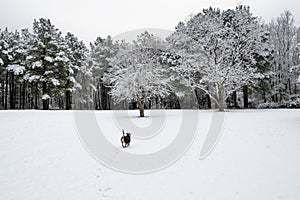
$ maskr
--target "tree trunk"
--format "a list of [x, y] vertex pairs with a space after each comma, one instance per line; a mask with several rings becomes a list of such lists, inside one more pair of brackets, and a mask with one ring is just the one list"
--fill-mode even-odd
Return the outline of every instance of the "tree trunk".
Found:
[[197, 101], [198, 107], [200, 110], [202, 106], [201, 103], [201, 97], [198, 90], [196, 89], [194, 89], [194, 91]]
[[4, 79], [1, 83], [1, 91], [2, 89], [1, 94], [1, 100], [2, 108], [4, 108], [5, 100], [5, 94], [4, 96], [5, 92], [5, 82]]
[[64, 99], [60, 97], [58, 99], [59, 104], [58, 102], [59, 106], [59, 109], [64, 109]]
[[225, 90], [223, 85], [222, 84], [219, 88], [218, 95], [218, 103], [219, 111], [224, 111], [225, 107], [226, 107], [225, 96]]
[[9, 85], [8, 77], [8, 73], [6, 70], [6, 78], [5, 83], [6, 81], [5, 86], [5, 102], [4, 109], [8, 109], [8, 83]]
[[[42, 99], [43, 105], [43, 110], [48, 110], [49, 108], [49, 100], [47, 97], [46, 99]], [[43, 82], [43, 95], [47, 94], [47, 83], [45, 82]]]
[[35, 98], [34, 105], [34, 109], [38, 109], [38, 91], [39, 93], [38, 88], [38, 83], [36, 83], [35, 86]]
[[70, 89], [69, 91], [70, 85], [70, 81], [68, 80], [65, 87], [66, 88], [68, 89], [65, 91], [65, 97], [66, 105], [65, 109], [67, 110], [71, 110], [72, 108], [72, 97]]
[[207, 95], [207, 99], [208, 109], [209, 109], [213, 108], [211, 106], [211, 100], [210, 95], [207, 94], [206, 97]]
[[142, 96], [142, 99], [138, 98], [138, 105], [140, 113], [140, 117], [144, 117], [145, 102], [146, 98], [144, 93]]
[[288, 87], [289, 95], [293, 94], [292, 93], [291, 81], [289, 77], [288, 82]]
[[11, 77], [10, 92], [10, 109], [15, 109], [16, 103], [15, 104], [16, 96], [15, 84], [14, 77], [14, 73], [11, 73]]
[[108, 95], [109, 91], [109, 87], [108, 87], [105, 85], [104, 85], [102, 81], [100, 81], [101, 99], [101, 106], [103, 110], [109, 110], [110, 108], [110, 104], [109, 93]]
[[219, 99], [218, 103], [219, 111], [224, 111], [225, 107], [225, 103], [226, 104], [224, 100], [220, 99]]
[[248, 98], [248, 86], [246, 85], [244, 86], [243, 87], [243, 96], [244, 104], [244, 108], [248, 108], [249, 107]]
[[95, 108], [97, 110], [99, 110], [97, 98], [97, 91], [95, 91], [93, 95], [94, 96]]
[[100, 84], [98, 81], [97, 86], [97, 95], [98, 109], [101, 110], [102, 110], [101, 103], [101, 96], [100, 98], [101, 94]]
[[43, 99], [43, 110], [48, 110], [49, 108], [49, 99]]
[[22, 109], [22, 103], [23, 105], [22, 99], [23, 101], [22, 95], [22, 91], [23, 85], [21, 81], [19, 85], [18, 83], [19, 87], [19, 91], [17, 92], [19, 92], [19, 96], [18, 107], [20, 109]]
[[233, 107], [236, 108], [238, 107], [237, 100], [237, 93], [235, 90], [233, 93]]
[[265, 104], [267, 102], [266, 97], [266, 93], [267, 92], [263, 91], [263, 100]]
[[66, 110], [71, 110], [72, 108], [71, 92], [70, 90], [66, 90], [66, 95], [65, 93], [66, 97]]
[[139, 107], [140, 117], [144, 117], [144, 103], [142, 100], [139, 104]]
[[25, 109], [26, 95], [26, 83], [24, 80], [23, 82], [22, 97], [22, 109]]

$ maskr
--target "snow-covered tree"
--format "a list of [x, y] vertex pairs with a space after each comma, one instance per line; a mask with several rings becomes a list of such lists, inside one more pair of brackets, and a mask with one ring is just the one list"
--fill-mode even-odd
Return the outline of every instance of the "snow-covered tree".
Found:
[[[291, 67], [290, 70], [291, 73], [294, 74], [295, 78], [295, 84], [300, 84], [300, 43], [298, 43], [296, 47], [295, 57], [298, 58], [297, 62], [298, 64]], [[296, 91], [297, 93], [297, 90]]]
[[56, 96], [63, 95], [64, 91], [63, 87], [58, 87], [65, 84], [66, 73], [64, 73], [64, 69], [69, 61], [64, 48], [64, 42], [60, 31], [52, 25], [49, 19], [42, 18], [38, 20], [34, 20], [33, 29], [35, 37], [33, 43], [33, 47], [30, 51], [30, 55], [26, 59], [28, 63], [30, 69], [27, 73], [25, 78], [30, 82], [34, 82], [42, 87], [42, 93], [43, 109], [49, 109], [49, 100], [52, 96]]
[[5, 98], [3, 99], [4, 104], [4, 108], [7, 109], [8, 107], [7, 103], [9, 98], [9, 104], [10, 102], [9, 109], [15, 109], [16, 107], [17, 95], [16, 91], [23, 74], [24, 74], [25, 70], [23, 59], [24, 50], [21, 45], [21, 37], [19, 31], [11, 32], [6, 29], [1, 32], [0, 49], [1, 49], [0, 54], [0, 64], [2, 67], [2, 75], [5, 75], [5, 82], [3, 82], [3, 87], [5, 84], [4, 93]]
[[65, 90], [66, 108], [68, 110], [72, 108], [72, 97], [71, 93], [77, 90], [78, 89], [82, 89], [82, 87], [80, 83], [81, 82], [77, 77], [78, 72], [82, 70], [85, 70], [87, 63], [86, 61], [87, 57], [87, 53], [88, 51], [83, 41], [79, 41], [77, 37], [70, 33], [67, 33], [67, 34], [64, 39], [64, 43], [65, 45], [64, 49], [63, 49], [68, 60], [65, 64], [65, 65], [61, 73], [64, 73], [60, 75], [62, 79], [65, 79], [65, 83], [63, 86]]
[[109, 59], [113, 57], [116, 53], [118, 49], [118, 44], [113, 42], [112, 38], [109, 36], [105, 39], [98, 37], [94, 43], [90, 44], [91, 49], [90, 54], [90, 69], [93, 75], [93, 78], [91, 83], [94, 89], [93, 93], [95, 106], [95, 109], [110, 109], [109, 83], [105, 83], [102, 79], [104, 75], [104, 74], [110, 66], [109, 63]]
[[294, 24], [294, 20], [292, 14], [288, 11], [286, 11], [277, 18], [271, 22], [269, 26], [271, 43], [273, 45], [274, 53], [274, 62], [272, 66], [272, 71], [273, 73], [271, 81], [272, 100], [275, 102], [280, 102], [284, 100], [288, 100], [297, 94], [299, 87], [297, 84], [298, 75], [290, 70], [295, 65], [299, 64], [299, 58], [297, 54], [296, 46], [298, 41], [297, 34], [297, 28]]
[[246, 85], [250, 84], [262, 74], [257, 72], [255, 55], [267, 56], [264, 48], [265, 46], [262, 40], [266, 33], [255, 16], [254, 18], [248, 7], [239, 6], [234, 10], [221, 11], [213, 8], [205, 9], [200, 13], [194, 16], [186, 23], [180, 22], [177, 27], [173, 35], [168, 38], [169, 43], [176, 49], [181, 58], [181, 64], [173, 68], [190, 88], [198, 88], [206, 92], [216, 103], [220, 111], [223, 111], [226, 106], [225, 100], [235, 91]]
[[[92, 70], [88, 64], [84, 64], [86, 65], [82, 65], [80, 69], [76, 75], [76, 79], [80, 85], [80, 88], [75, 91], [74, 94], [74, 108], [77, 109], [94, 109], [93, 102], [94, 102], [92, 96], [93, 90], [94, 92], [93, 87], [91, 83], [93, 78]], [[88, 62], [88, 57], [85, 59], [87, 59], [86, 62]]]
[[148, 98], [158, 96], [164, 97], [169, 94], [171, 88], [169, 84], [169, 77], [167, 77], [166, 71], [159, 62], [159, 58], [165, 46], [160, 39], [147, 32], [144, 32], [131, 44], [124, 43], [120, 44], [119, 51], [111, 60], [112, 67], [108, 69], [108, 72], [104, 78], [104, 79], [112, 84], [111, 92], [110, 92], [114, 100], [118, 102], [125, 100], [137, 102], [140, 112], [140, 117], [144, 117], [144, 113], [145, 103]]

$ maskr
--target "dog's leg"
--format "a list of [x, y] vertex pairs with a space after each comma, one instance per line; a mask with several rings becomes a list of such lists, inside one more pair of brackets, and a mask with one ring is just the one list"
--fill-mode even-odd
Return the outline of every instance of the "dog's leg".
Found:
[[123, 148], [127, 147], [126, 146], [124, 139], [124, 136], [122, 136], [121, 139], [121, 143]]

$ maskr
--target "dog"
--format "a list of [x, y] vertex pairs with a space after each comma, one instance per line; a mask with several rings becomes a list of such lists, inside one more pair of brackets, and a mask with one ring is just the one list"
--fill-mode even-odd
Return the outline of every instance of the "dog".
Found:
[[131, 133], [125, 133], [123, 129], [122, 131], [123, 135], [121, 138], [121, 143], [123, 148], [127, 148], [130, 144], [131, 140]]

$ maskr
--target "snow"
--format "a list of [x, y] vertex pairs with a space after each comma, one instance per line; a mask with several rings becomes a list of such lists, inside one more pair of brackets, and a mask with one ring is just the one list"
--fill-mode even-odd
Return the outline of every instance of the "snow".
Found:
[[60, 85], [59, 81], [57, 79], [53, 78], [51, 78], [51, 81], [53, 85], [58, 86]]
[[75, 83], [76, 81], [74, 77], [72, 76], [69, 77], [70, 82]]
[[8, 65], [7, 68], [7, 70], [14, 72], [14, 75], [19, 75], [24, 73], [25, 69], [25, 68], [26, 67], [15, 64], [11, 64], [13, 65]]
[[52, 63], [53, 63], [54, 58], [53, 60], [53, 58], [49, 56], [45, 56], [44, 60], [49, 62]]
[[26, 74], [25, 73], [24, 79], [30, 81], [28, 82], [32, 82], [40, 79], [41, 77], [42, 76], [36, 75], [34, 75], [30, 76]]
[[52, 98], [47, 94], [44, 94], [42, 97], [43, 101], [44, 100]]
[[42, 65], [43, 64], [39, 61], [34, 62], [32, 64], [32, 68], [34, 69], [36, 67], [41, 67]]
[[[106, 167], [96, 161], [83, 147], [75, 128], [72, 111], [0, 111], [0, 193], [1, 199], [43, 200], [62, 199], [68, 200], [97, 199], [127, 200], [132, 199], [190, 199], [195, 200], [204, 199], [209, 200], [232, 199], [250, 200], [257, 199], [280, 199], [289, 200], [300, 199], [300, 162], [299, 158], [300, 150], [300, 109], [290, 110], [239, 110], [226, 112], [222, 135], [215, 148], [205, 159], [199, 161], [199, 153], [210, 124], [213, 111], [203, 110], [193, 110], [194, 114], [199, 115], [199, 125], [197, 138], [185, 155], [174, 164], [169, 167], [154, 173], [142, 175], [133, 175], [117, 172]], [[124, 151], [140, 154], [157, 151], [171, 142], [179, 126], [181, 115], [181, 110], [167, 110], [166, 114], [167, 118], [161, 134], [147, 140], [139, 140], [133, 137], [132, 146]], [[96, 111], [96, 118], [101, 129], [112, 144], [121, 148], [119, 142], [121, 132], [113, 120], [114, 111]], [[152, 123], [153, 117], [137, 118], [138, 110], [133, 111], [115, 111], [125, 114], [129, 113], [130, 118], [137, 126], [146, 127]], [[145, 114], [149, 116], [148, 110]]]
[[159, 96], [164, 97], [168, 95], [171, 87], [170, 82], [166, 69], [161, 66], [157, 61], [158, 56], [155, 51], [159, 51], [163, 48], [164, 42], [147, 32], [145, 32], [138, 36], [137, 40], [133, 41], [133, 44], [123, 44], [116, 55], [111, 59], [110, 64], [112, 66], [104, 76], [104, 81], [109, 80], [111, 85], [112, 85], [110, 93], [115, 101], [118, 102], [125, 100], [131, 101], [132, 99], [136, 99], [138, 101], [146, 99], [146, 98]]
[[236, 7], [236, 10], [228, 10], [220, 12], [212, 9], [208, 9], [192, 17], [185, 23], [179, 23], [174, 33], [167, 39], [174, 54], [180, 55], [179, 64], [172, 68], [180, 82], [191, 89], [197, 88], [210, 95], [210, 97], [222, 110], [226, 100], [234, 91], [237, 91], [245, 85], [255, 82], [259, 79], [263, 78], [262, 74], [257, 74], [258, 68], [255, 68], [257, 62], [254, 55], [259, 55], [265, 60], [264, 56], [269, 55], [270, 52], [262, 38], [267, 33], [253, 16], [246, 7]]
[[0, 66], [4, 65], [4, 61], [0, 58]]
[[30, 56], [26, 56], [26, 60], [30, 60], [34, 58], [33, 56], [29, 55]]

